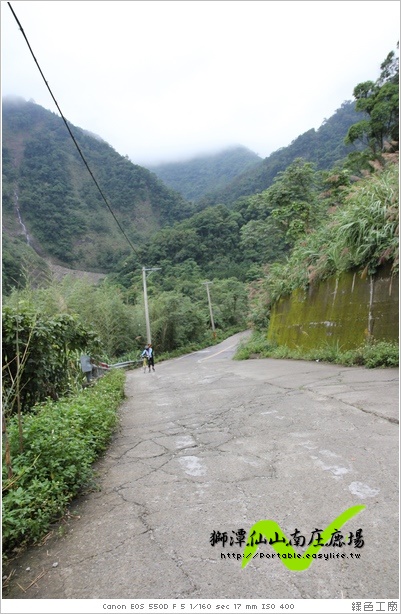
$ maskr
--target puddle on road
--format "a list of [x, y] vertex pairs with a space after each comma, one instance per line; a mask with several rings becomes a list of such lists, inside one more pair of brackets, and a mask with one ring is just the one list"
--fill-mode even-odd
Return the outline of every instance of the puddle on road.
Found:
[[183, 456], [178, 459], [181, 465], [182, 465], [186, 474], [193, 476], [201, 476], [206, 474], [206, 468], [202, 464], [201, 460], [195, 456]]

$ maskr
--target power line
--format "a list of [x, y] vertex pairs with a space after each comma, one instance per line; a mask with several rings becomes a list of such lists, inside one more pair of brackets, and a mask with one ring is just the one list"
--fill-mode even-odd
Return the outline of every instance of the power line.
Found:
[[115, 215], [104, 194], [92, 172], [71, 130], [47, 81], [34, 54], [20, 22], [17, 17], [9, 1], [7, 3], [20, 29], [28, 47], [42, 77], [51, 96], [72, 139], [78, 151], [80, 156], [96, 186], [101, 196], [123, 235], [133, 251], [139, 258], [139, 254], [138, 252], [128, 237]]

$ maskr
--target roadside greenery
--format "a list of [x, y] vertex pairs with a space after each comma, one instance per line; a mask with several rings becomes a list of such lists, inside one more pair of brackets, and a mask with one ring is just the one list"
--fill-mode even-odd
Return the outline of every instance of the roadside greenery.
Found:
[[373, 159], [382, 160], [383, 152], [391, 150], [398, 151], [399, 139], [399, 60], [395, 52], [391, 51], [381, 65], [381, 73], [376, 82], [368, 81], [359, 84], [355, 87], [353, 92], [356, 102], [356, 110], [364, 114], [362, 119], [349, 128], [345, 142], [349, 144], [361, 141], [365, 146], [364, 151], [354, 157], [361, 160], [368, 169], [369, 161]]
[[116, 370], [107, 374], [92, 387], [84, 390], [72, 398], [66, 398], [56, 403], [51, 401], [36, 406], [34, 410], [23, 415], [23, 452], [20, 452], [20, 440], [18, 420], [14, 416], [8, 423], [7, 433], [12, 470], [10, 475], [8, 463], [3, 462], [3, 551], [6, 556], [12, 554], [14, 548], [40, 540], [48, 530], [51, 524], [62, 517], [69, 501], [89, 483], [93, 476], [92, 464], [107, 446], [117, 421], [117, 410], [123, 397], [124, 373]]
[[[5, 314], [18, 319], [25, 313], [40, 314], [50, 325], [55, 319], [63, 317], [72, 323], [82, 332], [89, 331], [86, 345], [99, 359], [112, 363], [129, 354], [138, 355], [146, 342], [146, 333], [142, 276], [141, 270], [137, 266], [135, 274], [130, 273], [125, 286], [110, 278], [95, 286], [86, 280], [77, 280], [67, 276], [60, 282], [53, 281], [41, 288], [14, 289], [4, 300]], [[201, 343], [211, 336], [210, 312], [202, 272], [192, 261], [182, 266], [168, 266], [160, 272], [156, 272], [149, 276], [147, 283], [149, 310], [153, 345], [157, 356], [165, 352], [171, 352], [179, 348]], [[216, 330], [225, 334], [232, 329], [243, 330], [247, 327], [248, 299], [246, 284], [232, 277], [231, 279], [214, 279], [210, 289], [214, 319]], [[15, 337], [16, 333], [10, 321], [10, 325], [3, 329], [3, 333]], [[60, 360], [57, 356], [53, 358], [49, 344], [49, 367]]]
[[284, 262], [277, 262], [265, 266], [266, 276], [265, 281], [259, 287], [256, 298], [264, 304], [266, 309], [282, 296], [290, 294], [296, 288], [306, 288], [311, 284], [348, 270], [359, 270], [362, 275], [372, 274], [383, 264], [390, 263], [394, 274], [398, 274], [399, 264], [399, 235], [398, 231], [399, 219], [398, 201], [399, 195], [399, 173], [397, 164], [390, 163], [383, 168], [378, 169], [375, 174], [361, 179], [343, 191], [341, 201], [327, 212], [326, 221], [302, 236], [296, 241], [290, 254]]
[[80, 352], [89, 351], [93, 354], [99, 345], [95, 333], [86, 330], [73, 315], [56, 313], [49, 315], [21, 304], [17, 310], [7, 305], [3, 307], [2, 318], [2, 368], [3, 412], [6, 417], [12, 413], [23, 411], [48, 398], [56, 399], [75, 389], [78, 383], [79, 373], [76, 362]]
[[332, 363], [347, 366], [364, 366], [368, 368], [391, 367], [395, 368], [399, 366], [399, 348], [397, 343], [384, 341], [368, 342], [356, 349], [343, 351], [339, 345], [326, 343], [320, 347], [307, 351], [300, 349], [291, 349], [285, 346], [277, 346], [268, 342], [265, 335], [259, 332], [254, 332], [250, 338], [241, 342], [234, 357], [235, 360], [242, 360], [264, 358], [289, 359]]

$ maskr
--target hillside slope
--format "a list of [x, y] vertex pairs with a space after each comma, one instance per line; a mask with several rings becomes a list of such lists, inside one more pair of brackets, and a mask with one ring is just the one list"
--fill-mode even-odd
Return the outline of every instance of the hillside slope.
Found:
[[[28, 252], [33, 249], [50, 263], [70, 268], [102, 273], [113, 271], [118, 262], [133, 251], [112, 216], [83, 163], [61, 118], [34, 103], [21, 100], [3, 100], [3, 231], [9, 240], [3, 242], [3, 259], [15, 278], [17, 268], [14, 261], [18, 258], [30, 259]], [[131, 242], [138, 247], [144, 246], [156, 231], [188, 218], [196, 211], [221, 203], [229, 206], [239, 198], [262, 191], [271, 185], [275, 177], [298, 157], [314, 162], [319, 169], [330, 168], [349, 152], [343, 141], [350, 125], [361, 118], [351, 103], [344, 103], [340, 109], [317, 130], [313, 129], [298, 137], [290, 146], [282, 148], [264, 160], [243, 147], [228, 149], [215, 156], [199, 157], [191, 162], [165, 166], [166, 175], [179, 186], [186, 186], [187, 194], [199, 193], [214, 181], [227, 182], [230, 175], [235, 177], [228, 185], [200, 198], [198, 202], [190, 203], [175, 191], [168, 187], [150, 170], [133, 164], [128, 158], [120, 155], [101, 138], [71, 125], [71, 129], [113, 212]], [[248, 170], [238, 175], [239, 169], [249, 164]]]
[[355, 148], [344, 144], [344, 139], [350, 127], [361, 119], [361, 113], [355, 112], [355, 102], [344, 102], [340, 108], [316, 130], [313, 128], [296, 138], [289, 146], [281, 148], [263, 160], [258, 164], [234, 178], [232, 182], [223, 189], [213, 191], [201, 198], [198, 203], [202, 208], [220, 203], [230, 205], [242, 196], [247, 196], [263, 191], [272, 185], [274, 179], [279, 172], [283, 171], [297, 158], [302, 158], [306, 161], [314, 163], [317, 170], [329, 169], [342, 160]]
[[181, 194], [187, 200], [195, 202], [209, 192], [222, 189], [228, 185], [239, 175], [259, 164], [262, 160], [257, 154], [242, 146], [228, 148], [212, 155], [198, 156], [186, 161], [163, 164], [155, 166], [148, 166], [149, 170], [153, 171], [164, 183]]
[[3, 231], [10, 236], [24, 235], [24, 239], [40, 254], [50, 256], [56, 264], [103, 272], [110, 270], [123, 255], [132, 251], [111, 213], [111, 209], [133, 245], [142, 245], [155, 230], [191, 215], [191, 206], [181, 196], [165, 186], [155, 175], [145, 168], [135, 165], [100, 138], [70, 124], [72, 132], [109, 205], [109, 209], [86, 168], [61, 117], [31, 102], [4, 99], [2, 108], [3, 134]]

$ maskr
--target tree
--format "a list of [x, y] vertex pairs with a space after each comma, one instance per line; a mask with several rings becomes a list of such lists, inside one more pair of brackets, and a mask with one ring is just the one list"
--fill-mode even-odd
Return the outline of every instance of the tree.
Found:
[[3, 409], [9, 414], [26, 410], [50, 397], [54, 399], [70, 391], [76, 369], [73, 362], [77, 353], [89, 348], [99, 348], [99, 341], [95, 333], [84, 327], [75, 316], [64, 313], [50, 317], [45, 313], [25, 305], [21, 302], [17, 309], [7, 306], [3, 308], [2, 319]]
[[236, 327], [245, 328], [248, 314], [248, 298], [246, 285], [235, 278], [230, 278], [226, 279], [214, 279], [211, 290], [212, 294], [213, 312], [216, 328], [225, 329], [232, 327]]
[[292, 243], [315, 226], [319, 217], [319, 212], [315, 182], [316, 176], [313, 164], [306, 162], [301, 158], [297, 158], [286, 170], [278, 174], [273, 184], [265, 193], [271, 209], [271, 216], [276, 222], [280, 230], [284, 232], [285, 238], [288, 242]]
[[283, 233], [279, 232], [275, 223], [275, 219], [270, 218], [266, 220], [251, 220], [241, 228], [241, 237], [240, 246], [243, 252], [245, 259], [258, 264], [271, 262], [279, 260], [286, 251], [287, 245], [283, 237]]
[[358, 84], [354, 89], [353, 94], [356, 101], [356, 110], [365, 114], [365, 118], [350, 127], [345, 140], [345, 144], [350, 144], [362, 140], [376, 159], [387, 147], [387, 143], [390, 143], [394, 151], [398, 151], [399, 133], [399, 62], [394, 51], [391, 51], [381, 65], [381, 73], [376, 82], [368, 81]]
[[192, 299], [174, 291], [169, 292], [160, 292], [155, 298], [150, 300], [150, 307], [152, 326], [153, 340], [153, 344], [158, 352], [171, 351], [182, 346], [198, 342], [203, 336], [205, 332], [205, 320], [198, 305], [194, 304]]

